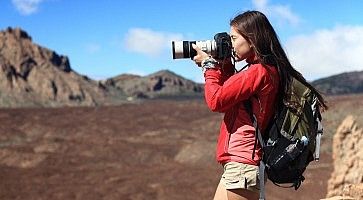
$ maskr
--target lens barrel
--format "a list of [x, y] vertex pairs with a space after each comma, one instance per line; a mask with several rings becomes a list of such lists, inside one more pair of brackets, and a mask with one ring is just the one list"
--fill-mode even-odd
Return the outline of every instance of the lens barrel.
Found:
[[191, 58], [191, 59], [198, 53], [193, 49], [192, 45], [193, 43], [196, 44], [196, 41], [172, 41], [172, 49], [173, 59], [187, 58]]

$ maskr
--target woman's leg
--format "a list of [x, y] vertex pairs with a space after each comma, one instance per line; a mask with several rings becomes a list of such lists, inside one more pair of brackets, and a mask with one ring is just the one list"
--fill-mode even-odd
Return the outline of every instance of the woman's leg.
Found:
[[234, 189], [232, 190], [227, 190], [227, 192], [228, 200], [258, 200], [259, 198], [259, 194], [255, 192], [245, 189]]
[[220, 181], [219, 183], [215, 193], [214, 200], [258, 200], [259, 198], [259, 194], [246, 189], [240, 189], [226, 190], [224, 186]]
[[224, 186], [220, 181], [219, 183], [216, 190], [215, 195], [213, 200], [228, 200], [227, 193], [227, 192]]

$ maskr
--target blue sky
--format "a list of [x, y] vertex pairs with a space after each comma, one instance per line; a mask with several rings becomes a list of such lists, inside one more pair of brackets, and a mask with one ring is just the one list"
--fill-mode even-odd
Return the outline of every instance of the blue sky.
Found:
[[229, 31], [229, 20], [239, 13], [248, 10], [260, 10], [266, 14], [275, 28], [286, 51], [292, 63], [307, 79], [312, 80], [347, 71], [363, 70], [363, 0], [333, 0], [329, 1], [303, 0], [290, 1], [274, 0], [230, 0], [224, 1], [208, 0], [138, 0], [128, 1], [106, 0], [102, 1], [90, 0], [1, 0], [0, 5], [0, 29], [4, 31], [8, 27], [20, 27], [31, 35], [35, 43], [53, 50], [59, 54], [68, 56], [73, 70], [97, 80], [108, 78], [124, 73], [147, 75], [163, 69], [168, 69], [189, 79], [199, 82], [203, 82], [203, 75], [190, 59], [173, 60], [171, 53], [171, 40], [203, 40], [212, 39], [215, 33]]

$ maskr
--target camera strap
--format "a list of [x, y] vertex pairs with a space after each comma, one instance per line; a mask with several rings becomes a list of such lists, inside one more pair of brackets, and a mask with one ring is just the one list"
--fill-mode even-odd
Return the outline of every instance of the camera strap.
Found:
[[237, 73], [242, 71], [249, 67], [251, 64], [252, 63], [247, 63], [246, 65], [239, 70], [238, 69]]

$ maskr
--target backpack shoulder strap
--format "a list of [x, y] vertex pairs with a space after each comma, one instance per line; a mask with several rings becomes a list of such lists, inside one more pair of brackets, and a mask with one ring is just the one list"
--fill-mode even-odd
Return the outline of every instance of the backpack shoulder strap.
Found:
[[257, 142], [259, 142], [261, 147], [264, 148], [264, 144], [261, 132], [260, 131], [257, 120], [257, 117], [254, 115], [252, 107], [252, 103], [251, 98], [258, 98], [253, 96], [249, 99], [244, 101], [243, 103], [250, 117], [252, 123], [255, 129], [255, 139], [253, 151], [252, 156], [252, 160], [254, 160], [256, 148], [257, 148]]
[[[255, 129], [255, 138], [254, 147], [252, 155], [252, 159], [254, 159], [255, 153], [257, 146], [257, 142], [259, 142], [261, 146], [261, 148], [264, 148], [264, 144], [263, 140], [262, 135], [258, 126], [257, 119], [253, 112], [252, 105], [252, 103], [250, 99], [247, 100], [243, 102], [246, 109], [250, 116], [252, 122]], [[265, 178], [265, 164], [262, 159], [259, 164], [259, 181], [260, 189], [259, 196], [259, 200], [265, 200], [265, 182], [264, 184]]]

